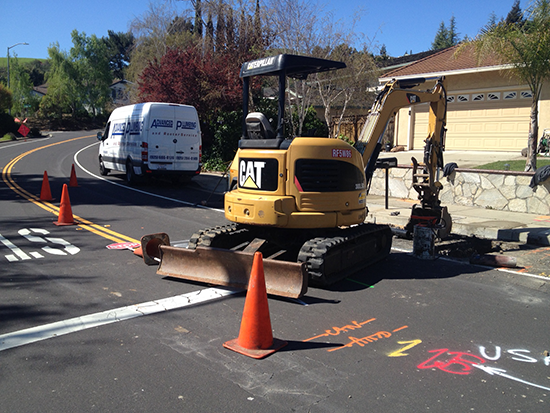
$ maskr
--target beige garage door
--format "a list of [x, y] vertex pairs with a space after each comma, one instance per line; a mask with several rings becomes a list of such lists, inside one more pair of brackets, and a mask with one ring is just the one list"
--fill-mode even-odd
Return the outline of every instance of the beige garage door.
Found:
[[[531, 99], [516, 97], [508, 99], [501, 99], [502, 95], [509, 96], [509, 94], [494, 94], [484, 94], [452, 95], [453, 102], [449, 102], [448, 106], [446, 144], [446, 150], [489, 150], [512, 151], [520, 150], [527, 146], [527, 137], [529, 126], [529, 118]], [[415, 108], [414, 122], [414, 149], [421, 149], [424, 145], [424, 140], [427, 136], [428, 124], [428, 105], [421, 105]], [[458, 96], [468, 101], [456, 101]], [[499, 99], [487, 100], [489, 95]], [[475, 97], [479, 99], [472, 101]]]

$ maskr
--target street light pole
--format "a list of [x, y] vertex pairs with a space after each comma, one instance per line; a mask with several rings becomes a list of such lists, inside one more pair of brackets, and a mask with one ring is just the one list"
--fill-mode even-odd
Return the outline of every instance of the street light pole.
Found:
[[[19, 45], [29, 45], [28, 43], [24, 42], [19, 42], [21, 43], [14, 44], [14, 45], [7, 48], [7, 85], [9, 90], [10, 88], [10, 67], [9, 63], [10, 57], [9, 50]], [[9, 113], [11, 116], [11, 105], [9, 109]]]

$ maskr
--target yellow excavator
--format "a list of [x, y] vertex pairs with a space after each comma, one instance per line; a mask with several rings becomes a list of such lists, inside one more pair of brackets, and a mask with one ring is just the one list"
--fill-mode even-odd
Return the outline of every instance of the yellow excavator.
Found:
[[[246, 288], [254, 253], [259, 250], [263, 255], [267, 293], [289, 297], [299, 297], [306, 293], [308, 285], [327, 286], [388, 256], [391, 248], [392, 232], [390, 226], [365, 223], [368, 212], [366, 198], [374, 170], [385, 162], [378, 159], [386, 126], [393, 115], [401, 108], [425, 103], [429, 104], [429, 127], [423, 162], [419, 163], [413, 157], [413, 186], [419, 195], [420, 204], [413, 207], [407, 230], [411, 234], [415, 225], [431, 226], [441, 239], [450, 233], [451, 219], [446, 208], [441, 206], [438, 195], [442, 187], [437, 175], [442, 167], [447, 104], [444, 78], [395, 80], [388, 82], [378, 94], [355, 146], [339, 139], [318, 137], [296, 137], [286, 140], [284, 130], [286, 77], [306, 79], [309, 74], [345, 68], [345, 63], [296, 55], [284, 54], [244, 63], [239, 74], [243, 80], [243, 132], [229, 175], [232, 189], [225, 194], [225, 216], [231, 224], [202, 230], [191, 237], [188, 248], [171, 247], [168, 234], [152, 234], [141, 238], [145, 263], [158, 264], [157, 274], [220, 285]], [[277, 76], [279, 85], [278, 118], [273, 126], [263, 113], [249, 112], [250, 79], [254, 76]], [[427, 89], [416, 89], [420, 84], [434, 85]]]

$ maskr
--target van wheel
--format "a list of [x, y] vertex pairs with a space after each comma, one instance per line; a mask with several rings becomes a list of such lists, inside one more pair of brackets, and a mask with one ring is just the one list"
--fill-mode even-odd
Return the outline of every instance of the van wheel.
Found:
[[110, 171], [110, 170], [106, 168], [103, 161], [101, 157], [99, 159], [99, 169], [100, 175], [105, 176], [107, 176]]
[[137, 181], [137, 177], [134, 171], [132, 162], [129, 159], [126, 164], [126, 180], [128, 184], [135, 184]]

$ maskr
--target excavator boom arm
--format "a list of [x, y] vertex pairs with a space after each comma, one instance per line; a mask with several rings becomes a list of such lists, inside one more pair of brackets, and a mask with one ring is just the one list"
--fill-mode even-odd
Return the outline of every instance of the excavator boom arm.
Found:
[[424, 162], [435, 178], [437, 174], [437, 167], [442, 168], [442, 153], [444, 149], [444, 141], [446, 117], [446, 99], [445, 78], [435, 78], [435, 85], [430, 90], [417, 90], [411, 88], [434, 79], [417, 78], [419, 79], [395, 80], [387, 83], [377, 97], [370, 111], [366, 122], [359, 137], [356, 147], [362, 154], [366, 170], [368, 184], [372, 178], [374, 167], [380, 151], [383, 136], [389, 121], [399, 109], [424, 103], [430, 103], [429, 126], [428, 135], [426, 141], [430, 154], [428, 158], [424, 157]]

